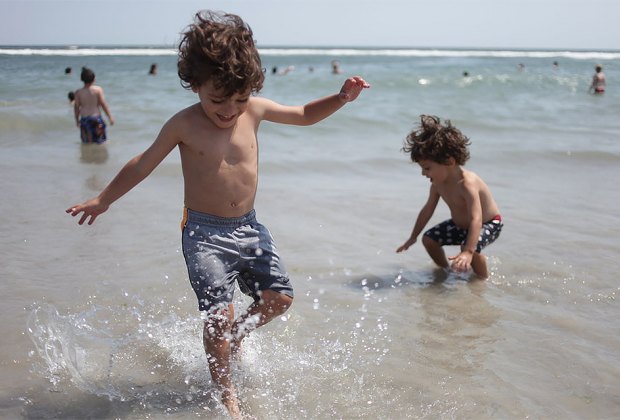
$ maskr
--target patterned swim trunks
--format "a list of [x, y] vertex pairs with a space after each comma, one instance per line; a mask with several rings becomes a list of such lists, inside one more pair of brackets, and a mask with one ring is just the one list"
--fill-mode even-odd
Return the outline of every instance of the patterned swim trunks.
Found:
[[95, 143], [100, 144], [106, 141], [106, 124], [101, 116], [88, 116], [80, 118], [80, 129], [81, 139], [83, 143]]
[[[423, 235], [430, 238], [438, 243], [442, 246], [459, 245], [463, 245], [467, 239], [468, 230], [458, 227], [451, 218], [427, 230]], [[503, 226], [502, 216], [498, 215], [491, 220], [483, 224], [481, 228], [476, 249], [476, 252], [480, 253], [482, 249], [495, 241], [499, 236]]]

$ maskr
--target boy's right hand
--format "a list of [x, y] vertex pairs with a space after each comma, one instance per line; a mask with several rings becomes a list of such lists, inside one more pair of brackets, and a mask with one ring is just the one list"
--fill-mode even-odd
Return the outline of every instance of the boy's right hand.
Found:
[[83, 203], [75, 205], [66, 210], [66, 214], [67, 213], [74, 217], [82, 213], [83, 213], [78, 223], [81, 225], [90, 217], [87, 225], [92, 225], [97, 217], [97, 216], [106, 211], [109, 207], [109, 205], [100, 202], [99, 198], [94, 198]]
[[399, 253], [403, 251], [405, 251], [416, 242], [416, 239], [409, 238], [403, 245], [402, 245], [398, 248], [397, 248], [396, 252]]

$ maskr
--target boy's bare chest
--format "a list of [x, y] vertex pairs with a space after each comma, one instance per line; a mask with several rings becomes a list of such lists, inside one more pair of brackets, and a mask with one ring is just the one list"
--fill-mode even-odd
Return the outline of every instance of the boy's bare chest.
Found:
[[464, 206], [465, 202], [464, 198], [458, 185], [444, 185], [446, 186], [437, 187], [437, 190], [442, 199], [443, 199], [450, 208]]
[[182, 148], [181, 152], [190, 161], [203, 165], [220, 167], [223, 166], [231, 166], [256, 162], [258, 158], [258, 146], [256, 137], [253, 131], [234, 130], [234, 131], [209, 135], [206, 133], [193, 135], [190, 141], [185, 143], [186, 147]]

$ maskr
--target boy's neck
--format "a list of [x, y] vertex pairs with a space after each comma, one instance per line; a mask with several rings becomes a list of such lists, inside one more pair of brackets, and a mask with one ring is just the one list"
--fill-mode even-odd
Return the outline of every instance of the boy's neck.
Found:
[[464, 170], [461, 165], [453, 164], [455, 165], [450, 165], [449, 170], [449, 178], [454, 181], [457, 182], [463, 178], [463, 174]]

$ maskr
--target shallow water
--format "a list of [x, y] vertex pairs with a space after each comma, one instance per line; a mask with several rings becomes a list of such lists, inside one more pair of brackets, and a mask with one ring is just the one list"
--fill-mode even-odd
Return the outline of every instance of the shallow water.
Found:
[[[265, 50], [264, 67], [296, 65], [286, 77], [268, 74], [262, 95], [284, 103], [304, 102], [338, 90], [344, 77], [329, 74], [329, 60], [338, 57], [346, 74], [361, 74], [374, 85], [359, 100], [315, 127], [287, 127], [264, 123], [260, 130], [261, 162], [257, 215], [274, 235], [295, 287], [296, 301], [286, 315], [250, 336], [234, 374], [245, 410], [260, 418], [613, 418], [620, 409], [617, 258], [620, 254], [617, 179], [620, 175], [620, 92], [612, 81], [620, 79], [619, 53], [480, 54], [363, 53]], [[0, 173], [1, 249], [6, 258], [0, 272], [6, 298], [2, 300], [0, 418], [226, 418], [214, 396], [201, 343], [201, 323], [180, 250], [182, 185], [178, 154], [175, 150], [149, 178], [116, 204], [91, 227], [78, 227], [63, 209], [98, 193], [128, 159], [150, 145], [165, 119], [196, 98], [178, 85], [174, 55], [0, 55]], [[419, 244], [403, 255], [393, 252], [407, 238], [429, 185], [401, 151], [402, 141], [422, 112], [449, 118], [472, 139], [470, 168], [482, 176], [492, 189], [506, 222], [501, 238], [487, 249], [492, 277], [483, 283], [437, 271]], [[79, 87], [79, 74], [63, 75], [64, 67], [93, 66], [117, 120], [105, 150], [80, 147], [65, 92]], [[610, 86], [604, 97], [586, 94], [595, 62], [603, 63]], [[151, 62], [159, 62], [157, 77], [145, 76]], [[448, 217], [445, 206], [439, 207], [433, 223]], [[238, 295], [235, 302], [241, 310], [248, 302]], [[550, 67], [557, 58], [560, 69]]]

